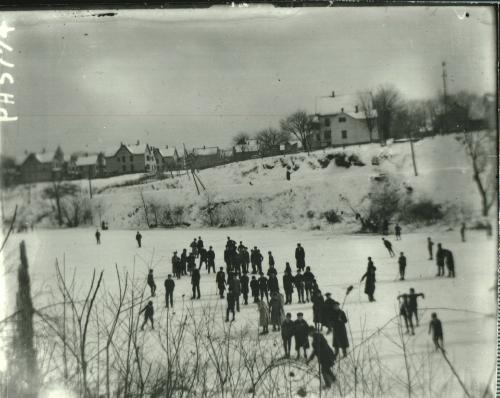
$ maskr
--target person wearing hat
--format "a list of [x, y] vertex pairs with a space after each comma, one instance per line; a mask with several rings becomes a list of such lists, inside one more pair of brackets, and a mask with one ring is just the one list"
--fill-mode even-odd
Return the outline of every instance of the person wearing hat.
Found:
[[335, 300], [332, 299], [330, 291], [325, 294], [326, 299], [324, 300], [324, 304], [323, 304], [321, 321], [323, 325], [327, 327], [327, 334], [331, 333], [332, 329], [332, 323], [334, 312], [334, 306]]
[[372, 302], [376, 301], [374, 297], [375, 286], [376, 280], [376, 276], [375, 274], [376, 268], [373, 263], [370, 256], [369, 256], [368, 261], [368, 265], [367, 270], [363, 276], [362, 277], [360, 281], [361, 282], [366, 279], [364, 292], [368, 295], [369, 301]]
[[268, 251], [269, 266], [270, 268], [275, 266], [275, 261], [271, 251]]
[[170, 273], [164, 283], [165, 289], [165, 294], [166, 308], [169, 308], [169, 302], [171, 307], [173, 307], [173, 292], [175, 287], [175, 283], [173, 279], [171, 274]]
[[259, 301], [259, 282], [256, 278], [254, 274], [252, 277], [252, 279], [250, 282], [250, 287], [252, 294], [253, 299], [254, 297], [254, 303], [258, 303]]
[[147, 278], [147, 283], [150, 288], [152, 297], [155, 297], [156, 285], [154, 281], [153, 270], [154, 269], [150, 269]]
[[298, 269], [303, 270], [304, 270], [305, 266], [305, 253], [304, 248], [300, 245], [302, 244], [298, 243], [296, 248], [295, 253], [296, 265]]
[[427, 239], [427, 246], [429, 254], [429, 256], [428, 260], [433, 260], [433, 249], [434, 243], [429, 236]]
[[287, 313], [285, 318], [281, 326], [281, 335], [283, 343], [285, 354], [285, 358], [290, 358], [291, 345], [291, 341], [294, 334], [294, 323], [291, 313]]
[[301, 271], [300, 267], [297, 271], [297, 273], [294, 278], [294, 283], [297, 290], [298, 296], [298, 302], [301, 303], [305, 303], [304, 298], [304, 280]]
[[258, 279], [260, 296], [260, 300], [262, 301], [265, 295], [266, 299], [266, 302], [269, 303], [268, 288], [268, 279], [265, 277], [263, 272], [260, 272], [260, 278]]
[[181, 269], [180, 260], [178, 256], [177, 255], [177, 251], [174, 251], [171, 261], [172, 267], [172, 274], [176, 276], [178, 280], [181, 276]]
[[312, 298], [314, 285], [315, 283], [315, 277], [313, 273], [311, 271], [309, 266], [307, 266], [305, 271], [303, 275], [304, 284], [306, 297], [306, 302], [309, 302], [310, 298]]
[[334, 309], [332, 319], [333, 337], [332, 346], [334, 347], [336, 357], [341, 349], [344, 357], [348, 356], [347, 355], [347, 348], [349, 347], [349, 343], [345, 324], [347, 323], [347, 318], [345, 312], [340, 308], [340, 304], [336, 301], [334, 301]]
[[241, 290], [242, 296], [243, 294], [244, 305], [248, 305], [249, 282], [249, 278], [245, 269], [240, 279]]
[[310, 356], [307, 360], [307, 364], [316, 356], [320, 365], [321, 373], [325, 384], [324, 388], [331, 388], [332, 383], [336, 382], [336, 378], [334, 374], [332, 369], [335, 362], [336, 356], [328, 344], [324, 336], [317, 330], [311, 326], [308, 330], [309, 334], [312, 338], [312, 352]]
[[209, 275], [212, 268], [214, 274], [215, 272], [216, 274], [215, 267], [215, 254], [213, 250], [212, 246], [209, 246], [209, 249], [206, 254], [207, 260], [207, 265]]
[[236, 300], [235, 295], [231, 287], [229, 287], [227, 295], [226, 294], [227, 301], [226, 322], [229, 322], [229, 314], [231, 311], [232, 315], [232, 321], [235, 321], [235, 306]]
[[307, 358], [307, 350], [309, 347], [309, 343], [308, 334], [309, 326], [303, 318], [303, 312], [297, 313], [297, 318], [294, 323], [294, 327], [295, 347], [297, 354], [296, 360], [300, 358], [300, 349], [302, 348], [304, 352], [304, 358], [308, 359]]
[[183, 249], [183, 250], [180, 257], [180, 262], [181, 274], [183, 275], [187, 275], [187, 249]]
[[216, 281], [219, 292], [219, 295], [222, 300], [224, 298], [224, 294], [226, 283], [226, 278], [225, 273], [222, 266], [220, 269], [217, 273], [216, 276]]
[[263, 329], [261, 333], [260, 332], [261, 335], [266, 334], [268, 333], [269, 317], [269, 308], [267, 304], [267, 303], [262, 300], [261, 300], [257, 302], [258, 306], [259, 316], [259, 324]]
[[284, 316], [284, 310], [282, 301], [278, 292], [271, 293], [271, 298], [269, 304], [271, 318], [271, 322], [273, 327], [273, 331], [280, 330], [281, 324], [283, 320]]
[[142, 236], [139, 231], [137, 231], [136, 236], [136, 240], [138, 244], [138, 247], [141, 248], [142, 246]]
[[152, 327], [153, 331], [154, 329], [154, 322], [153, 317], [154, 313], [153, 302], [149, 301], [147, 305], [139, 312], [139, 315], [144, 312], [144, 321], [141, 327], [141, 331], [144, 330], [144, 326], [145, 326], [148, 320], [150, 320]]
[[400, 252], [400, 256], [398, 260], [399, 268], [400, 280], [404, 280], [405, 278], [405, 271], [407, 263], [406, 257], [405, 257], [403, 252]]
[[[293, 289], [294, 279], [292, 275], [291, 270], [285, 270], [285, 273], [283, 277], [283, 287], [285, 292], [285, 296], [286, 300], [285, 301], [285, 306], [286, 304], [290, 304], [292, 303], [292, 299]], [[289, 265], [288, 262], [287, 265]]]
[[324, 306], [324, 300], [323, 295], [322, 295], [320, 290], [316, 290], [312, 296], [311, 295], [311, 300], [313, 304], [313, 321], [317, 330], [321, 330], [322, 326], [322, 318], [323, 320], [322, 314]]

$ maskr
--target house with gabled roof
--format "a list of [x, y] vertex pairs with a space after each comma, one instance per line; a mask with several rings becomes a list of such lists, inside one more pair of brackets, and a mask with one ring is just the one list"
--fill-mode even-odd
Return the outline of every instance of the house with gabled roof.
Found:
[[179, 170], [182, 166], [181, 158], [178, 153], [177, 149], [174, 147], [169, 147], [168, 145], [163, 148], [154, 148], [153, 150], [157, 165], [158, 171], [168, 171]]
[[377, 126], [377, 111], [373, 106], [373, 100], [370, 93], [347, 94], [337, 95], [333, 91], [331, 96], [318, 98], [316, 105], [316, 113], [313, 117], [313, 121], [315, 126], [314, 132], [311, 137], [311, 146], [317, 148], [332, 146], [337, 146], [366, 143], [379, 141], [379, 136]]
[[217, 166], [223, 163], [221, 152], [219, 147], [206, 147], [204, 146], [200, 148], [193, 148], [191, 154], [190, 158], [191, 166], [197, 169], [200, 169]]
[[245, 144], [235, 145], [233, 148], [233, 156], [234, 160], [239, 161], [246, 160], [252, 158], [258, 157], [260, 152], [259, 144], [256, 139], [248, 139]]
[[112, 175], [138, 173], [156, 173], [157, 169], [156, 160], [154, 154], [154, 148], [148, 144], [138, 142], [134, 145], [129, 145], [122, 143], [116, 151], [105, 151], [105, 157], [107, 174]]
[[26, 156], [24, 158], [19, 166], [21, 182], [28, 183], [50, 181], [56, 178], [62, 178], [66, 176], [69, 158], [65, 157], [62, 150], [59, 146], [55, 152], [45, 152], [45, 149], [40, 153], [30, 153]]
[[106, 174], [106, 161], [104, 153], [100, 152], [102, 153], [92, 155], [86, 154], [83, 156], [78, 156], [75, 162], [76, 171], [77, 175], [81, 178], [93, 178], [104, 177]]

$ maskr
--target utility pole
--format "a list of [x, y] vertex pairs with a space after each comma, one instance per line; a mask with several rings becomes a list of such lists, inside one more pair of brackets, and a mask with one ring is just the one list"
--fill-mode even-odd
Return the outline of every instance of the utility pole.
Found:
[[447, 119], [448, 120], [447, 98], [447, 79], [446, 62], [442, 61], [442, 71], [443, 91], [443, 104], [444, 108], [443, 119], [443, 126], [446, 131], [448, 127]]
[[88, 166], [88, 175], [89, 189], [90, 199], [92, 199], [92, 193], [91, 176], [91, 167], [93, 166]]
[[410, 129], [409, 131], [409, 135], [411, 151], [413, 167], [415, 176], [418, 176], [415, 154], [414, 150], [413, 139], [412, 134]]

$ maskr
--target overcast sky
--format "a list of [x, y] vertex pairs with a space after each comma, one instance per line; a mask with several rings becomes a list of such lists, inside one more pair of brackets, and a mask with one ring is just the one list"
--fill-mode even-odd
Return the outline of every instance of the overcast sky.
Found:
[[447, 62], [449, 92], [465, 89], [479, 93], [493, 92], [495, 88], [495, 37], [494, 14], [489, 8], [440, 7], [419, 8], [399, 7], [344, 7], [327, 9], [274, 9], [270, 8], [148, 11], [118, 11], [115, 17], [94, 17], [91, 12], [41, 12], [3, 13], [2, 17], [17, 29], [5, 40], [15, 51], [4, 54], [5, 59], [14, 63], [15, 86], [5, 84], [2, 89], [15, 95], [16, 104], [8, 106], [9, 114], [19, 116], [19, 122], [2, 123], [2, 152], [18, 156], [26, 150], [37, 151], [44, 147], [51, 152], [59, 143], [67, 153], [79, 150], [90, 151], [111, 148], [122, 141], [132, 143], [138, 139], [159, 146], [229, 145], [233, 135], [240, 131], [254, 132], [268, 126], [279, 127], [279, 119], [300, 108], [313, 113], [315, 97], [327, 95], [333, 90], [338, 94], [377, 89], [380, 84], [393, 83], [408, 99], [433, 97], [442, 90], [441, 61]]

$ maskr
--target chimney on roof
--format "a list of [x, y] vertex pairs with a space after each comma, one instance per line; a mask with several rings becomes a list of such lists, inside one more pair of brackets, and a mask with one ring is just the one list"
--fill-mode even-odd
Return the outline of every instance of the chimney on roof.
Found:
[[332, 91], [331, 96], [333, 99], [335, 96], [335, 91]]

